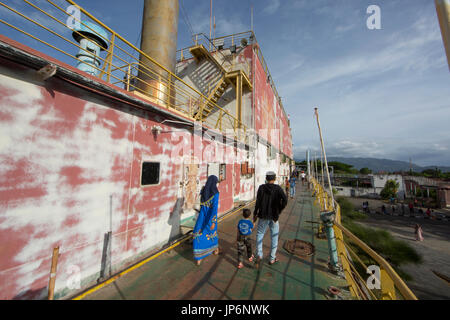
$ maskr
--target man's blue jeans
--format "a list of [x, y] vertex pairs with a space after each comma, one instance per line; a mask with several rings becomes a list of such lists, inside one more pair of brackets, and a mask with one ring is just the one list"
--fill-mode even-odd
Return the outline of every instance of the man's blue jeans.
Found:
[[295, 184], [293, 187], [291, 184], [290, 189], [290, 196], [293, 197], [295, 196], [295, 190], [296, 192], [295, 188]]
[[259, 219], [257, 229], [257, 254], [259, 258], [263, 259], [263, 238], [266, 232], [268, 227], [270, 228], [271, 238], [271, 248], [270, 259], [271, 261], [275, 260], [277, 251], [279, 231], [279, 223], [272, 220], [263, 219]]

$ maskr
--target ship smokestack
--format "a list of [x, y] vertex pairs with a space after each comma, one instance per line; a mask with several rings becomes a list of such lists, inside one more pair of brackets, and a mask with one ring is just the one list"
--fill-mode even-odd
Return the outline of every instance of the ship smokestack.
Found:
[[[141, 50], [160, 64], [173, 73], [175, 73], [176, 61], [177, 38], [179, 11], [179, 0], [144, 0], [144, 4], [141, 45]], [[156, 99], [158, 104], [164, 104], [172, 100], [169, 96], [173, 97], [174, 93], [169, 93], [170, 86], [163, 80], [159, 80], [159, 78], [168, 79], [168, 73], [151, 62], [146, 57], [141, 55], [140, 59], [141, 67], [140, 65], [139, 79], [144, 81], [138, 81], [137, 86], [149, 96]], [[149, 67], [152, 71], [148, 70], [143, 66]]]
[[435, 0], [436, 9], [438, 16], [440, 26], [443, 40], [446, 51], [449, 69], [450, 69], [450, 0]]

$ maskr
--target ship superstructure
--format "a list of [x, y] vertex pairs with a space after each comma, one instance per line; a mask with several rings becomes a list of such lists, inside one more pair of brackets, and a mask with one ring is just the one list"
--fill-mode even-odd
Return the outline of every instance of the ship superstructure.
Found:
[[[279, 184], [293, 172], [292, 138], [289, 121], [253, 32], [249, 32], [212, 39], [200, 34], [194, 37], [192, 46], [178, 51], [167, 36], [154, 37], [149, 30], [158, 19], [171, 22], [174, 29], [168, 35], [176, 38], [177, 11], [177, 1], [146, 1], [141, 50], [72, 1], [25, 1], [17, 3], [1, 2], [3, 28], [18, 38], [0, 35], [0, 163], [1, 167], [0, 232], [0, 284], [2, 299], [46, 298], [54, 249], [58, 248], [55, 298], [64, 298], [103, 279], [170, 244], [191, 228], [199, 206], [199, 192], [208, 175], [215, 174], [220, 178], [219, 216], [255, 199], [255, 192], [269, 170], [277, 172]], [[153, 50], [170, 47], [158, 55]], [[73, 285], [79, 278], [82, 287]], [[163, 3], [165, 8], [154, 9]]]

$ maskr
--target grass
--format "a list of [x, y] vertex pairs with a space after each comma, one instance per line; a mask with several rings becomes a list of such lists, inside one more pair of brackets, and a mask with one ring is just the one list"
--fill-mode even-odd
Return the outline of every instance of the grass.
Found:
[[[351, 232], [389, 262], [403, 280], [412, 280], [412, 277], [401, 269], [400, 266], [407, 263], [413, 263], [417, 264], [422, 262], [422, 257], [418, 254], [416, 250], [403, 241], [397, 240], [387, 231], [364, 226], [355, 222], [366, 219], [366, 215], [354, 210], [354, 206], [345, 198], [339, 198], [338, 201], [341, 208], [341, 220], [343, 225]], [[361, 259], [367, 265], [375, 264], [372, 258], [366, 254], [356, 245], [350, 244], [351, 248]], [[365, 275], [365, 270], [361, 267], [357, 269]]]

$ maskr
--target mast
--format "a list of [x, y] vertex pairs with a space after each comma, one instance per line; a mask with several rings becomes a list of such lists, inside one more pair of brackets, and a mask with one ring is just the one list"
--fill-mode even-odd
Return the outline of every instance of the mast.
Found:
[[333, 210], [335, 207], [334, 200], [334, 196], [332, 190], [331, 180], [330, 178], [328, 165], [326, 155], [326, 153], [323, 140], [321, 128], [319, 119], [318, 108], [315, 108], [315, 113], [317, 121], [319, 132], [320, 137], [321, 147], [324, 157], [325, 166], [330, 190], [330, 197], [331, 195]]

